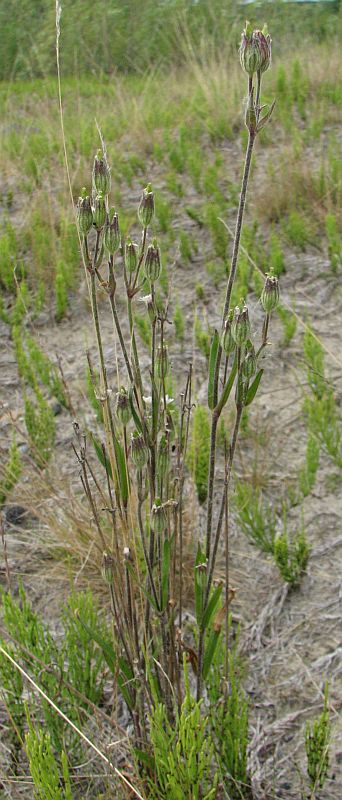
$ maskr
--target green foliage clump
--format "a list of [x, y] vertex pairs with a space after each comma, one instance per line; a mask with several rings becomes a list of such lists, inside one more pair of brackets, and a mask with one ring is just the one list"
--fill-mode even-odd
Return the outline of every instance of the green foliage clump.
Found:
[[268, 554], [273, 554], [274, 543], [276, 534], [276, 516], [274, 511], [271, 506], [264, 501], [261, 490], [255, 488], [247, 482], [238, 481], [236, 485], [235, 499], [239, 523], [243, 531], [252, 544], [256, 545], [264, 552]]
[[278, 277], [285, 272], [285, 262], [283, 250], [281, 246], [280, 238], [274, 230], [270, 235], [269, 246], [269, 272]]
[[40, 730], [35, 730], [30, 720], [29, 722], [29, 730], [25, 738], [26, 749], [29, 762], [29, 766], [35, 789], [35, 796], [36, 800], [73, 800], [67, 758], [65, 751], [61, 752], [62, 771], [63, 781], [61, 779], [59, 766], [54, 754], [50, 734]]
[[214, 746], [209, 729], [207, 716], [201, 714], [201, 702], [196, 702], [190, 692], [186, 661], [184, 660], [185, 698], [172, 726], [169, 721], [165, 705], [161, 703], [156, 703], [150, 717], [150, 735], [154, 762], [155, 780], [150, 785], [151, 796], [157, 800], [183, 800], [188, 797], [194, 800], [212, 800], [216, 796], [217, 782], [217, 775], [213, 773], [212, 764], [214, 753]]
[[[248, 725], [248, 699], [243, 689], [241, 680], [242, 674], [241, 665], [237, 650], [239, 632], [238, 631], [233, 643], [228, 652], [228, 681], [224, 679], [225, 655], [225, 637], [221, 636], [208, 677], [207, 688], [210, 701], [210, 723], [213, 739], [215, 743], [215, 755], [221, 781], [229, 797], [233, 800], [238, 800], [249, 795], [249, 785], [247, 769]], [[231, 628], [232, 623], [230, 615], [228, 628]]]
[[200, 320], [196, 315], [194, 324], [195, 340], [198, 347], [204, 356], [209, 360], [210, 348], [210, 336], [209, 332], [204, 330], [202, 327]]
[[175, 333], [176, 337], [181, 343], [184, 341], [185, 329], [185, 321], [184, 316], [181, 305], [178, 302], [176, 306], [174, 312], [173, 321], [175, 328]]
[[284, 580], [292, 586], [294, 586], [298, 584], [302, 575], [306, 568], [307, 562], [309, 557], [310, 549], [305, 533], [304, 527], [294, 536], [290, 542], [285, 521], [284, 521], [284, 530], [274, 539], [273, 550], [274, 560]]
[[103, 667], [103, 656], [101, 651], [96, 645], [89, 632], [95, 628], [105, 636], [104, 626], [99, 626], [99, 610], [90, 591], [81, 593], [72, 592], [63, 610], [62, 619], [64, 630], [64, 644], [68, 658], [68, 679], [78, 690], [82, 695], [95, 704], [100, 702], [103, 691], [103, 681], [102, 677]]
[[287, 238], [290, 243], [301, 250], [304, 251], [308, 243], [312, 241], [313, 235], [307, 220], [303, 215], [297, 211], [294, 210], [289, 213], [288, 219], [284, 227], [284, 231]]
[[338, 268], [342, 263], [342, 239], [335, 214], [327, 213], [325, 220], [325, 226], [328, 245], [328, 253], [332, 270], [332, 272], [336, 274]]
[[65, 265], [63, 261], [59, 260], [56, 267], [55, 284], [56, 311], [55, 313], [56, 321], [59, 322], [64, 318], [67, 309], [68, 303], [68, 297], [66, 277], [66, 270]]
[[299, 488], [302, 495], [304, 497], [308, 496], [312, 491], [315, 485], [317, 473], [319, 465], [320, 455], [320, 444], [316, 437], [311, 433], [309, 432], [306, 449], [305, 465], [301, 469], [298, 476]]
[[0, 478], [0, 506], [4, 503], [8, 495], [19, 479], [22, 468], [21, 458], [19, 449], [18, 449], [15, 436], [14, 435], [9, 450], [8, 459]]
[[326, 683], [325, 692], [324, 707], [322, 713], [311, 723], [307, 721], [305, 732], [305, 745], [307, 760], [307, 772], [310, 784], [311, 791], [315, 792], [318, 788], [322, 788], [325, 782], [329, 766], [329, 751], [330, 735], [331, 731], [329, 719], [328, 694], [328, 686]]
[[323, 347], [311, 328], [307, 326], [304, 337], [304, 353], [307, 366], [308, 383], [311, 391], [311, 395], [306, 395], [304, 399], [304, 411], [309, 431], [318, 441], [337, 466], [342, 466], [342, 433], [338, 409], [331, 384], [325, 378], [325, 363]]
[[52, 455], [53, 448], [55, 441], [56, 430], [54, 414], [49, 404], [38, 387], [34, 389], [35, 400], [31, 400], [26, 394], [25, 401], [25, 422], [33, 456], [38, 466], [42, 468], [46, 466]]
[[1, 286], [8, 290], [14, 290], [16, 285], [14, 274], [14, 271], [17, 265], [17, 239], [15, 231], [12, 225], [8, 222], [4, 227], [2, 232], [0, 234], [0, 286]]
[[297, 320], [295, 315], [289, 310], [283, 306], [279, 305], [276, 310], [276, 312], [280, 318], [283, 325], [284, 334], [283, 338], [283, 342], [284, 346], [288, 346], [292, 340], [296, 332], [297, 326]]
[[209, 453], [210, 425], [208, 411], [204, 406], [198, 405], [194, 411], [192, 425], [192, 431], [189, 452], [189, 464], [192, 471], [200, 504], [205, 502], [207, 495], [207, 489], [209, 469]]

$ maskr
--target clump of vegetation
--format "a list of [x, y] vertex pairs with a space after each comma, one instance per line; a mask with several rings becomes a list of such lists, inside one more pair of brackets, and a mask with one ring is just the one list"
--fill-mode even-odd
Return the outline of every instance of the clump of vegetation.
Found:
[[323, 787], [326, 779], [329, 766], [329, 747], [331, 731], [329, 719], [329, 706], [328, 685], [326, 683], [324, 697], [324, 707], [320, 716], [311, 723], [307, 721], [305, 732], [305, 745], [307, 760], [307, 772], [309, 780], [312, 797], [314, 797], [317, 790]]
[[292, 586], [296, 586], [299, 582], [306, 568], [310, 550], [307, 540], [303, 523], [299, 532], [294, 535], [290, 542], [285, 519], [282, 532], [275, 537], [273, 545], [273, 554], [275, 562], [284, 580]]
[[22, 461], [19, 449], [18, 448], [15, 435], [13, 438], [9, 450], [7, 463], [5, 465], [4, 469], [0, 471], [0, 506], [4, 503], [8, 495], [16, 484], [20, 476], [22, 468]]

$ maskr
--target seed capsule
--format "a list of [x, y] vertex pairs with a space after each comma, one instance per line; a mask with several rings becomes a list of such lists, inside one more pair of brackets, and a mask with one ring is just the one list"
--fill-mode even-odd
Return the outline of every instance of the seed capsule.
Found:
[[146, 276], [151, 283], [153, 283], [157, 281], [160, 275], [161, 270], [160, 251], [155, 240], [147, 249], [145, 261], [145, 272]]
[[117, 393], [116, 412], [117, 417], [123, 426], [127, 426], [130, 420], [132, 415], [130, 403], [128, 394], [125, 388], [121, 386], [120, 392]]
[[153, 218], [154, 214], [154, 195], [151, 189], [151, 184], [148, 184], [146, 188], [143, 191], [138, 210], [138, 218], [143, 228], [147, 228], [150, 224]]
[[269, 315], [276, 308], [279, 302], [279, 284], [277, 276], [267, 276], [263, 290], [261, 296], [261, 303], [265, 312]]
[[107, 215], [105, 201], [104, 197], [101, 193], [96, 196], [94, 201], [93, 216], [93, 220], [95, 228], [99, 231], [102, 229], [106, 222]]
[[139, 251], [138, 245], [134, 243], [130, 240], [128, 240], [125, 245], [125, 265], [128, 272], [131, 273], [135, 272], [138, 262], [138, 249]]
[[138, 469], [142, 469], [147, 461], [148, 455], [148, 451], [146, 446], [144, 442], [142, 434], [136, 432], [132, 434], [131, 441], [131, 454], [132, 460], [134, 464]]
[[86, 193], [86, 189], [82, 189], [82, 196], [80, 196], [78, 201], [77, 212], [78, 222], [80, 233], [84, 236], [86, 236], [91, 228], [93, 223], [93, 214], [91, 204], [91, 199]]
[[159, 478], [164, 478], [168, 472], [169, 466], [169, 453], [167, 437], [164, 433], [161, 437], [158, 449], [157, 460], [157, 473]]
[[224, 329], [221, 339], [221, 345], [223, 350], [226, 355], [229, 355], [235, 348], [235, 342], [233, 337], [231, 327], [232, 329], [232, 323], [233, 313], [234, 312], [230, 311], [227, 318], [225, 322]]
[[234, 315], [232, 323], [232, 334], [236, 343], [240, 347], [250, 336], [250, 325], [249, 318], [248, 309], [245, 303], [240, 311], [239, 305], [234, 309]]
[[104, 552], [103, 557], [101, 569], [102, 576], [105, 582], [110, 585], [113, 583], [114, 573], [114, 560], [112, 556], [106, 552]]
[[246, 380], [250, 380], [256, 372], [257, 362], [255, 351], [253, 344], [249, 341], [246, 345], [246, 350], [247, 350], [242, 366], [242, 375]]
[[112, 255], [119, 249], [121, 243], [118, 216], [112, 209], [111, 214], [111, 218], [107, 215], [106, 223], [104, 231], [104, 244], [109, 254]]
[[95, 191], [104, 195], [109, 194], [111, 186], [111, 181], [110, 170], [107, 163], [106, 159], [104, 158], [101, 150], [99, 150], [95, 156], [93, 166], [93, 186]]
[[166, 527], [167, 523], [167, 513], [165, 507], [161, 505], [160, 501], [157, 497], [151, 509], [151, 517], [150, 521], [152, 530], [159, 535], [163, 533]]

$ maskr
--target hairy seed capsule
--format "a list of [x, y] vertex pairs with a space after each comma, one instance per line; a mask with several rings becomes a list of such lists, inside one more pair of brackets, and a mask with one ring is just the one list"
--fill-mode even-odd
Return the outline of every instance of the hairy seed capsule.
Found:
[[93, 166], [93, 186], [95, 191], [104, 195], [109, 194], [111, 186], [111, 181], [110, 170], [107, 163], [106, 159], [104, 158], [101, 150], [99, 150], [95, 156]]
[[78, 223], [80, 232], [83, 236], [87, 236], [92, 226], [93, 222], [93, 214], [91, 204], [91, 198], [86, 194], [86, 190], [83, 188], [82, 194], [79, 198], [77, 207], [77, 211]]
[[118, 216], [112, 209], [111, 218], [107, 215], [106, 223], [104, 231], [104, 244], [109, 254], [112, 255], [119, 249], [121, 243]]
[[125, 388], [121, 387], [120, 391], [117, 393], [116, 412], [117, 417], [123, 426], [127, 426], [130, 420], [132, 415], [130, 403], [128, 394]]
[[153, 283], [157, 281], [160, 275], [161, 269], [160, 251], [155, 241], [147, 249], [145, 261], [145, 272], [146, 276], [151, 283]]
[[150, 224], [153, 218], [154, 214], [154, 195], [151, 189], [151, 184], [148, 184], [146, 188], [143, 191], [138, 210], [138, 217], [139, 221], [143, 228], [147, 228]]
[[263, 290], [261, 296], [261, 303], [265, 312], [269, 314], [278, 306], [279, 300], [279, 284], [277, 276], [267, 276]]
[[251, 345], [251, 348], [247, 350], [242, 366], [242, 375], [246, 380], [250, 380], [256, 372], [257, 362], [255, 351], [253, 345]]
[[144, 442], [142, 434], [136, 432], [132, 434], [131, 441], [131, 454], [132, 460], [134, 464], [138, 469], [142, 469], [147, 462], [148, 454], [147, 448]]
[[235, 342], [233, 337], [231, 327], [232, 329], [232, 323], [233, 313], [234, 312], [230, 311], [227, 318], [225, 322], [224, 329], [221, 339], [221, 345], [223, 350], [226, 355], [230, 355], [230, 354], [235, 348]]
[[98, 194], [95, 198], [94, 202], [93, 215], [93, 219], [94, 225], [97, 231], [99, 231], [102, 229], [106, 222], [107, 215], [105, 201], [103, 194]]
[[164, 506], [160, 504], [159, 498], [156, 498], [155, 502], [151, 509], [151, 516], [150, 520], [152, 529], [155, 533], [159, 535], [163, 533], [166, 527], [167, 523], [167, 514], [166, 510]]
[[242, 346], [250, 336], [250, 326], [248, 310], [247, 306], [243, 305], [241, 311], [238, 305], [234, 311], [234, 315], [232, 325], [232, 334], [236, 343], [238, 347]]
[[105, 582], [110, 585], [113, 583], [114, 575], [114, 560], [112, 556], [106, 552], [103, 552], [103, 557], [101, 569], [102, 576]]
[[138, 253], [139, 249], [137, 244], [134, 243], [130, 240], [128, 240], [125, 245], [125, 265], [128, 272], [131, 273], [135, 272], [138, 262]]
[[167, 436], [164, 433], [161, 437], [158, 449], [157, 458], [157, 473], [159, 478], [165, 478], [169, 468], [169, 452]]

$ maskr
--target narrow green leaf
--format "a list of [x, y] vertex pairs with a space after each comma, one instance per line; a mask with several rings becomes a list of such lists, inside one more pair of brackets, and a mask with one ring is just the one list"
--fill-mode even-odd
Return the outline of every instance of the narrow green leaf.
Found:
[[171, 558], [171, 548], [172, 540], [166, 539], [163, 546], [162, 565], [162, 604], [161, 611], [164, 611], [166, 608], [168, 599], [169, 579], [170, 568]]
[[211, 345], [209, 360], [209, 366], [208, 389], [208, 403], [209, 409], [213, 410], [215, 406], [216, 402], [215, 393], [215, 375], [217, 359], [219, 344], [219, 336], [217, 330], [215, 330], [212, 340]]
[[201, 624], [203, 603], [204, 599], [204, 591], [206, 583], [206, 573], [197, 568], [199, 565], [205, 563], [205, 556], [201, 548], [200, 544], [198, 544], [195, 566], [194, 575], [195, 606], [196, 614], [196, 619], [199, 626]]
[[117, 662], [117, 657], [113, 647], [110, 642], [106, 641], [98, 632], [98, 631], [92, 628], [78, 615], [78, 620], [89, 635], [91, 639], [92, 639], [98, 644], [102, 651], [107, 664], [112, 673], [115, 674], [116, 670]]
[[217, 631], [213, 630], [210, 635], [206, 649], [204, 654], [202, 671], [203, 679], [206, 680], [212, 663], [219, 640], [222, 631]]
[[235, 357], [231, 371], [224, 388], [219, 402], [217, 407], [219, 412], [220, 413], [226, 404], [233, 386], [236, 375], [237, 369], [237, 355]]
[[109, 477], [113, 480], [111, 465], [108, 457], [104, 455], [101, 444], [97, 438], [91, 432], [90, 436], [98, 459], [101, 464], [108, 472]]
[[118, 439], [114, 435], [114, 446], [116, 462], [117, 467], [120, 490], [121, 499], [124, 507], [126, 508], [128, 500], [129, 492], [129, 486], [127, 472], [126, 462], [124, 450], [120, 443]]
[[210, 598], [206, 609], [203, 615], [202, 625], [205, 630], [210, 624], [212, 618], [216, 611], [220, 598], [222, 591], [222, 584], [215, 588], [215, 589], [212, 593]]
[[263, 372], [262, 368], [257, 374], [247, 393], [244, 405], [247, 406], [251, 404], [255, 396], [259, 386]]

